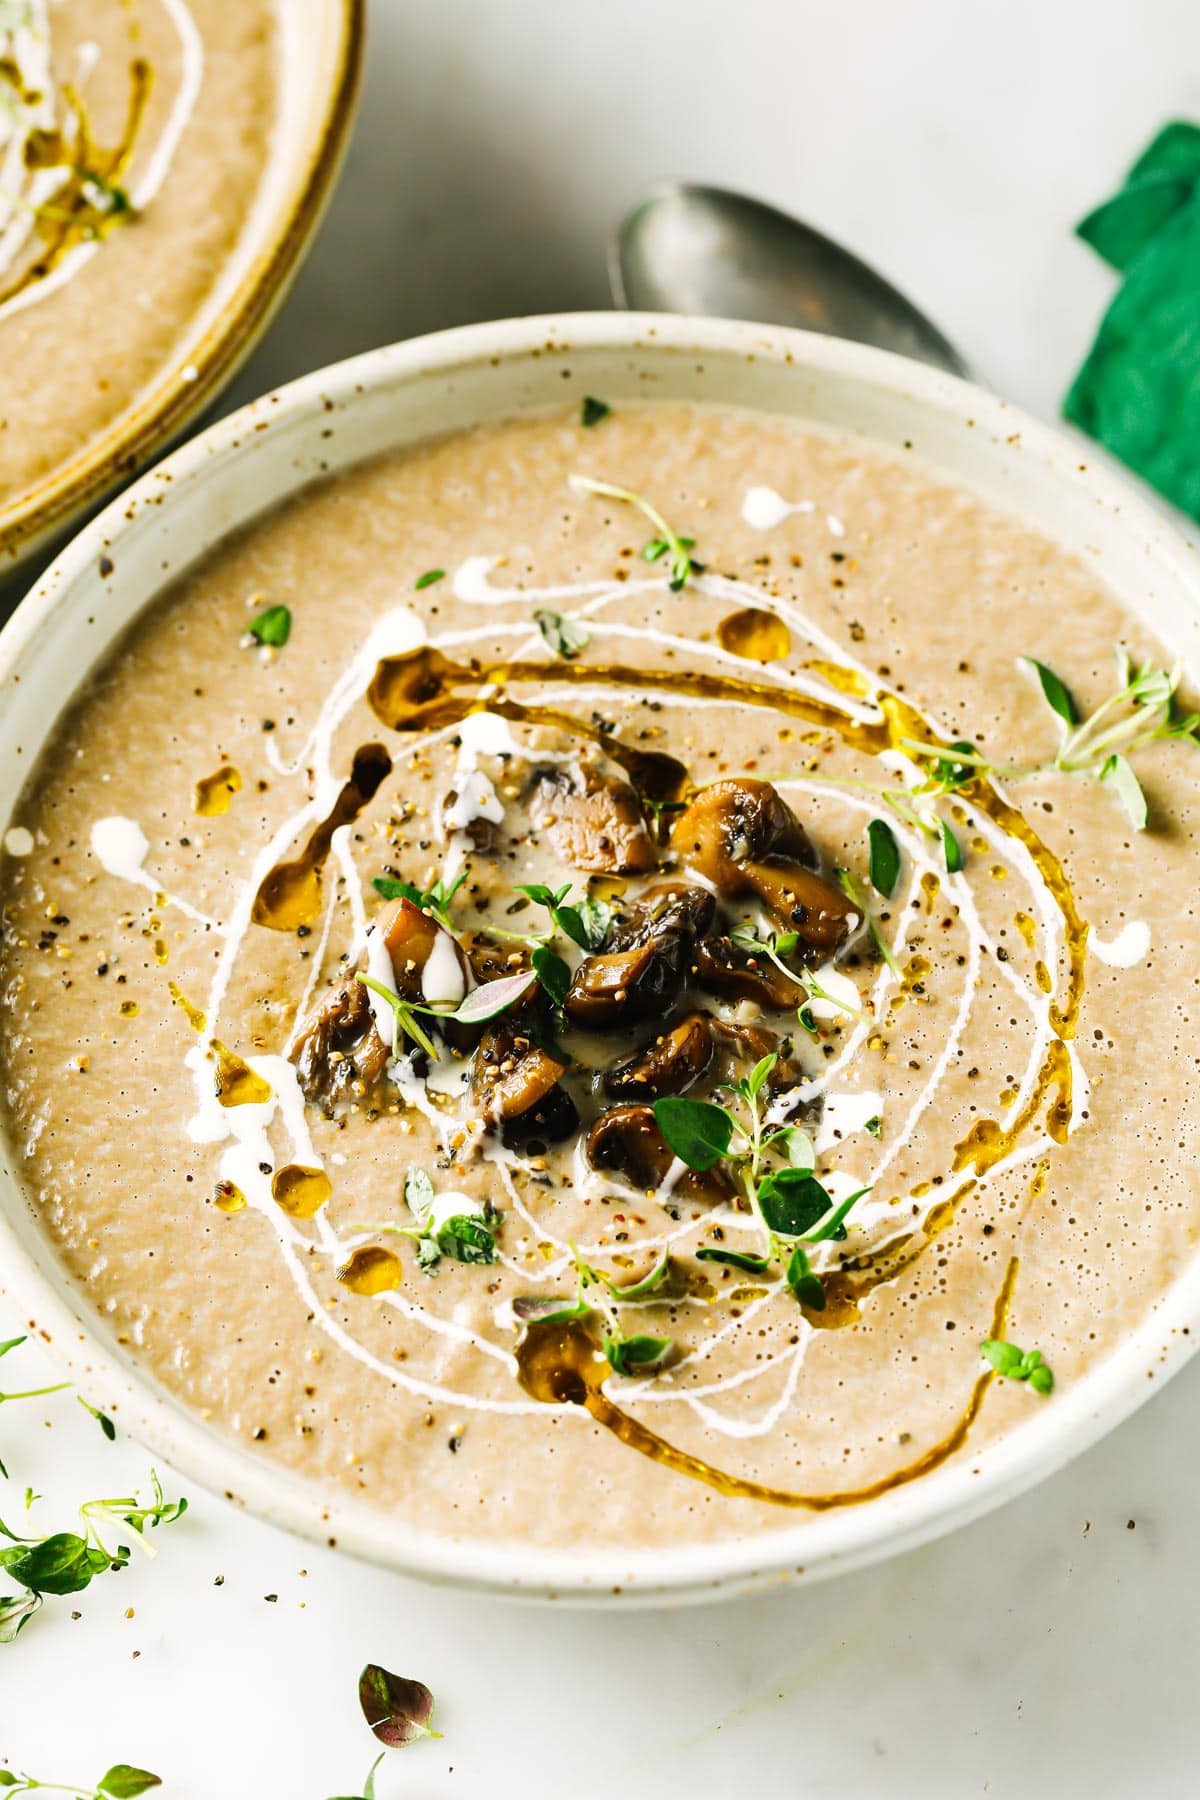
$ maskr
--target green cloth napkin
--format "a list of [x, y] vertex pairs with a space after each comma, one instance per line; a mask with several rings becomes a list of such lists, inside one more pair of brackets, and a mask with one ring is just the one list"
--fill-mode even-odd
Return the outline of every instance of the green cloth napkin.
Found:
[[1193, 518], [1200, 520], [1200, 127], [1180, 120], [1165, 126], [1131, 169], [1121, 190], [1081, 220], [1076, 232], [1125, 277], [1102, 322], [1094, 344], [1063, 403], [1064, 415], [1100, 442]]

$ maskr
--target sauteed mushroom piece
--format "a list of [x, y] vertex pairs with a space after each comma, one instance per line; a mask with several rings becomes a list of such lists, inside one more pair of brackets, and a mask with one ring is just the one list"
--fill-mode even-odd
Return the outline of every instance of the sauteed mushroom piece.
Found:
[[605, 952], [625, 951], [637, 947], [663, 932], [673, 930], [688, 931], [698, 936], [708, 929], [714, 916], [716, 904], [713, 894], [705, 888], [678, 881], [656, 883], [635, 900], [625, 902], [611, 925], [604, 944]]
[[529, 817], [535, 830], [546, 832], [555, 851], [564, 864], [583, 873], [618, 874], [645, 873], [655, 866], [656, 856], [645, 826], [634, 788], [618, 777], [607, 775], [588, 763], [539, 767], [532, 774], [528, 797]]
[[[356, 975], [372, 973], [373, 956], [381, 945], [389, 960], [395, 989], [401, 998], [426, 1004], [461, 1000], [471, 982], [467, 962], [455, 938], [408, 899], [388, 901], [370, 928], [373, 942], [361, 952], [351, 972], [332, 990], [298, 1034], [291, 1053], [305, 1097], [314, 1102], [332, 1102], [358, 1083], [368, 1087], [382, 1075], [391, 1052], [392, 1032], [381, 1032], [370, 992]], [[476, 1034], [471, 1027], [422, 1013], [425, 1029], [442, 1033], [455, 1048], [468, 1049]]]
[[[649, 1100], [686, 1091], [704, 1074], [711, 1078], [710, 1085], [725, 1086], [762, 1058], [779, 1049], [780, 1041], [774, 1033], [759, 1026], [730, 1024], [703, 1012], [693, 1012], [630, 1058], [608, 1069], [603, 1076], [604, 1093], [617, 1100]], [[767, 1082], [773, 1090], [793, 1085], [803, 1078], [801, 1069], [789, 1058], [781, 1055]]]
[[767, 1011], [780, 1011], [796, 1007], [803, 997], [799, 984], [788, 979], [776, 965], [764, 956], [754, 956], [737, 949], [728, 937], [711, 936], [702, 939], [696, 947], [694, 959], [697, 982], [707, 990], [724, 998], [755, 1002]]
[[299, 1085], [307, 1100], [315, 1104], [333, 1104], [357, 1086], [370, 1087], [383, 1075], [390, 1053], [390, 1038], [386, 1043], [376, 1029], [367, 988], [352, 975], [338, 984], [310, 1017], [289, 1052], [297, 1070]]
[[663, 1016], [684, 989], [690, 967], [696, 932], [712, 917], [714, 898], [702, 889], [663, 883], [629, 906], [610, 929], [604, 952], [585, 958], [575, 972], [565, 1003], [566, 1016], [577, 1026], [599, 1031], [649, 1016]]
[[[650, 1104], [622, 1104], [608, 1110], [595, 1121], [587, 1134], [586, 1149], [589, 1162], [597, 1169], [618, 1171], [639, 1189], [657, 1189], [674, 1164], [673, 1153], [660, 1133]], [[685, 1169], [673, 1185], [671, 1195], [686, 1202], [714, 1203], [732, 1200], [737, 1192], [728, 1173], [718, 1164], [706, 1172]]]
[[652, 1099], [682, 1093], [702, 1076], [712, 1060], [714, 1049], [714, 1036], [710, 1020], [703, 1014], [693, 1012], [673, 1028], [631, 1057], [606, 1071], [603, 1080], [604, 1092], [613, 1099]]
[[683, 862], [705, 876], [723, 896], [732, 898], [744, 893], [756, 893], [787, 929], [795, 930], [808, 946], [827, 955], [846, 938], [855, 909], [838, 889], [814, 872], [815, 853], [798, 819], [769, 783], [746, 779], [719, 781], [702, 790], [673, 827], [670, 846]]
[[553, 1143], [570, 1135], [578, 1126], [578, 1114], [572, 1099], [559, 1084], [567, 1066], [537, 1044], [518, 1023], [504, 1021], [487, 1029], [475, 1056], [471, 1082], [473, 1101], [491, 1125], [499, 1125], [502, 1142], [511, 1147], [537, 1139]]

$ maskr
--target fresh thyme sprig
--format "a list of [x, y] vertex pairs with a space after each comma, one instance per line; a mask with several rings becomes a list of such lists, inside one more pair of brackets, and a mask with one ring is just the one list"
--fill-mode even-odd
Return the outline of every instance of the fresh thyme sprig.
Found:
[[9, 1540], [10, 1547], [0, 1550], [0, 1567], [29, 1592], [25, 1596], [0, 1598], [0, 1642], [12, 1641], [39, 1606], [44, 1595], [65, 1595], [84, 1590], [98, 1573], [128, 1565], [132, 1545], [151, 1558], [156, 1553], [146, 1534], [148, 1529], [179, 1519], [187, 1509], [187, 1500], [167, 1501], [156, 1471], [151, 1470], [152, 1501], [142, 1505], [136, 1494], [87, 1501], [78, 1509], [84, 1532], [61, 1532], [42, 1537], [18, 1535], [0, 1520], [0, 1534]]
[[[743, 1107], [740, 1115], [714, 1103], [675, 1095], [654, 1102], [654, 1118], [671, 1151], [690, 1167], [703, 1171], [723, 1160], [730, 1161], [765, 1241], [757, 1257], [706, 1245], [697, 1254], [703, 1261], [726, 1262], [749, 1272], [765, 1273], [776, 1258], [782, 1262], [787, 1284], [802, 1305], [821, 1311], [827, 1302], [823, 1282], [810, 1266], [808, 1248], [828, 1239], [845, 1239], [845, 1218], [869, 1189], [861, 1188], [837, 1204], [815, 1174], [812, 1146], [805, 1134], [791, 1127], [768, 1128], [763, 1103], [767, 1083], [778, 1062], [778, 1053], [770, 1053], [730, 1090]], [[771, 1155], [787, 1157], [786, 1163], [767, 1164]]]
[[[800, 940], [797, 932], [779, 933], [771, 932], [765, 937], [748, 921], [730, 929], [729, 938], [734, 947], [751, 956], [765, 956], [787, 978], [803, 991], [809, 1001], [817, 999], [858, 1022], [865, 1016], [861, 1009], [838, 998], [827, 990], [812, 971], [804, 967], [794, 968], [782, 960], [794, 951]], [[812, 1027], [802, 1017], [800, 1021], [810, 1033], [815, 1031], [815, 1021]], [[801, 1014], [808, 1011], [807, 1005], [799, 1009]]]
[[619, 1307], [655, 1299], [672, 1278], [672, 1265], [669, 1252], [664, 1252], [647, 1275], [630, 1284], [620, 1285], [587, 1263], [572, 1244], [576, 1275], [574, 1296], [520, 1296], [513, 1303], [514, 1317], [523, 1324], [558, 1322], [593, 1317], [599, 1321], [601, 1349], [615, 1374], [628, 1374], [660, 1364], [673, 1349], [673, 1339], [638, 1333], [626, 1335], [620, 1322]]
[[1118, 652], [1118, 688], [1090, 714], [1081, 718], [1074, 696], [1053, 670], [1033, 657], [1022, 658], [1035, 673], [1043, 696], [1064, 727], [1058, 749], [1051, 763], [1031, 766], [994, 764], [968, 744], [955, 744], [946, 749], [919, 740], [905, 739], [901, 747], [928, 767], [929, 776], [923, 792], [948, 791], [982, 775], [1014, 779], [1054, 770], [1098, 779], [1110, 786], [1135, 830], [1144, 830], [1148, 822], [1148, 809], [1142, 789], [1128, 758], [1157, 740], [1184, 738], [1198, 741], [1200, 714], [1182, 712], [1176, 698], [1182, 668], [1165, 671], [1145, 661], [1135, 669], [1123, 647]]
[[655, 506], [636, 492], [573, 472], [568, 478], [569, 485], [576, 491], [610, 499], [632, 506], [643, 514], [654, 527], [658, 535], [645, 546], [642, 553], [646, 561], [654, 562], [665, 556], [668, 560], [669, 584], [672, 591], [680, 591], [699, 566], [690, 555], [696, 540], [678, 535]]
[[162, 1784], [160, 1776], [127, 1764], [118, 1764], [110, 1768], [94, 1787], [70, 1782], [50, 1782], [10, 1770], [0, 1768], [0, 1789], [9, 1795], [36, 1791], [44, 1792], [51, 1791], [69, 1795], [75, 1800], [134, 1800]]

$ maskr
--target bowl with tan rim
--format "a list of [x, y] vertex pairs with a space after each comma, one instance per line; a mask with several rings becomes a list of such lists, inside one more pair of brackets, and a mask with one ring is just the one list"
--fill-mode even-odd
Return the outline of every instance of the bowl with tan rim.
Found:
[[[1036, 598], [1038, 571], [1052, 565], [1063, 594], [1090, 594], [1096, 583], [1128, 613], [1129, 634], [1147, 633], [1192, 671], [1200, 666], [1200, 566], [1190, 548], [1130, 490], [1082, 459], [1076, 446], [973, 387], [919, 365], [850, 343], [744, 324], [655, 316], [597, 314], [502, 322], [457, 330], [379, 350], [300, 380], [216, 424], [180, 449], [83, 529], [30, 594], [0, 638], [0, 815], [9, 827], [9, 851], [27, 856], [32, 841], [21, 800], [30, 766], [69, 728], [66, 699], [156, 596], [229, 537], [283, 505], [285, 521], [299, 516], [294, 500], [311, 483], [357, 481], [356, 470], [385, 468], [387, 459], [412, 448], [434, 460], [426, 497], [460, 491], [437, 460], [450, 433], [502, 429], [538, 439], [539, 421], [552, 417], [554, 453], [565, 470], [574, 456], [602, 469], [605, 424], [574, 439], [579, 407], [587, 396], [602, 397], [615, 423], [640, 408], [715, 408], [727, 416], [760, 421], [762, 441], [783, 442], [794, 424], [815, 435], [814, 493], [823, 456], [835, 457], [837, 486], [816, 501], [795, 490], [782, 496], [779, 454], [771, 465], [772, 485], [757, 483], [720, 548], [721, 565], [691, 572], [697, 604], [721, 603], [755, 583], [764, 605], [779, 598], [784, 580], [822, 584], [823, 659], [803, 681], [828, 679], [832, 655], [871, 637], [880, 608], [842, 599], [850, 583], [868, 578], [870, 562], [912, 481], [948, 484], [956, 524], [922, 542], [952, 564], [957, 530], [991, 547], [979, 562], [981, 583], [1004, 564], [998, 547], [1015, 541], [1034, 570], [1029, 599], [1013, 616], [1012, 649], [1037, 649], [1023, 634], [1051, 627]], [[1111, 1304], [1103, 1284], [1114, 1280], [1099, 1252], [1072, 1277], [1073, 1312], [1040, 1263], [1048, 1255], [1057, 1271], [1063, 1258], [1056, 1195], [1070, 1193], [1070, 1162], [1054, 1187], [1057, 1150], [1068, 1159], [1109, 1105], [1134, 1102], [1106, 1082], [1104, 1057], [1120, 1053], [1084, 1011], [1088, 1042], [1075, 1047], [1073, 1001], [1058, 984], [1083, 956], [1089, 929], [1094, 946], [1093, 985], [1119, 995], [1123, 979], [1139, 980], [1135, 963], [1149, 941], [1156, 955], [1163, 927], [1157, 917], [1133, 931], [1118, 911], [1106, 914], [1104, 894], [1084, 869], [1073, 904], [1091, 917], [1059, 939], [1063, 970], [1042, 967], [1023, 1002], [1039, 1031], [1045, 1078], [1033, 1084], [1030, 1108], [1013, 1088], [1008, 1124], [973, 1128], [962, 1139], [979, 1153], [957, 1159], [977, 1206], [998, 1164], [1000, 1144], [1008, 1152], [1017, 1141], [1011, 1115], [1027, 1111], [1039, 1131], [1020, 1150], [1020, 1204], [975, 1214], [955, 1254], [978, 1259], [998, 1279], [1007, 1267], [1001, 1301], [1017, 1303], [1006, 1325], [1028, 1347], [1039, 1344], [1058, 1377], [1053, 1395], [1041, 1396], [1017, 1379], [1001, 1380], [978, 1357], [978, 1340], [989, 1333], [995, 1297], [978, 1314], [965, 1309], [947, 1330], [936, 1279], [924, 1293], [918, 1341], [905, 1343], [913, 1358], [891, 1355], [889, 1333], [910, 1331], [900, 1309], [910, 1303], [904, 1258], [890, 1269], [839, 1331], [821, 1331], [819, 1314], [805, 1315], [815, 1356], [878, 1354], [856, 1378], [871, 1384], [881, 1369], [932, 1355], [950, 1358], [957, 1399], [938, 1424], [910, 1394], [921, 1422], [887, 1445], [887, 1467], [896, 1475], [861, 1484], [851, 1504], [829, 1504], [828, 1492], [808, 1507], [758, 1515], [753, 1529], [741, 1529], [735, 1509], [722, 1530], [705, 1535], [684, 1522], [695, 1516], [693, 1469], [684, 1466], [671, 1396], [654, 1412], [646, 1383], [603, 1384], [605, 1398], [588, 1407], [594, 1423], [614, 1428], [613, 1406], [639, 1423], [620, 1446], [609, 1446], [604, 1431], [578, 1434], [631, 1461], [655, 1484], [654, 1542], [589, 1540], [586, 1511], [571, 1513], [590, 1489], [588, 1467], [556, 1490], [558, 1511], [573, 1522], [568, 1541], [544, 1542], [534, 1527], [527, 1533], [463, 1532], [402, 1505], [380, 1506], [330, 1471], [306, 1471], [301, 1460], [265, 1457], [244, 1428], [224, 1428], [182, 1398], [167, 1359], [147, 1358], [137, 1333], [121, 1332], [99, 1306], [84, 1263], [60, 1255], [24, 1151], [9, 1147], [0, 1192], [0, 1277], [11, 1301], [89, 1398], [193, 1481], [280, 1525], [413, 1576], [474, 1589], [578, 1603], [656, 1603], [721, 1596], [781, 1579], [820, 1579], [921, 1543], [998, 1506], [1062, 1466], [1146, 1400], [1190, 1354], [1200, 1313], [1200, 1265], [1190, 1249], [1194, 1222], [1176, 1207], [1142, 1232], [1149, 1248], [1145, 1292], [1127, 1312]], [[991, 957], [996, 982], [1013, 984], [1022, 934], [987, 924], [1005, 884], [990, 875], [989, 833], [1012, 821], [1002, 803], [971, 787], [960, 769], [957, 788], [943, 784], [944, 822], [982, 888], [959, 888], [943, 847], [927, 847], [918, 831], [911, 856], [936, 856], [951, 931], [976, 907], [984, 924], [956, 962]], [[1120, 818], [1117, 795], [1096, 769], [1076, 788], [1037, 787], [1039, 832], [1061, 812], [1063, 791], [1127, 863], [1139, 838]], [[645, 532], [620, 500], [581, 516], [581, 529], [610, 534], [613, 555], [626, 557], [612, 591], [655, 580], [635, 552]], [[1161, 817], [1177, 804], [1174, 758], [1193, 748], [1173, 742], [1146, 750], [1140, 737], [1131, 752]], [[494, 602], [504, 576], [502, 557], [470, 558], [465, 540], [455, 592], [475, 605]], [[782, 1488], [761, 1438], [735, 1436], [725, 1445], [723, 1466], [745, 1487], [769, 1473]], [[398, 590], [406, 607], [450, 590], [418, 585], [421, 568], [388, 561], [371, 579]], [[491, 1494], [520, 1483], [524, 1463], [506, 1422], [501, 1449], [485, 1471]], [[964, 614], [961, 636], [953, 640], [956, 679], [974, 657], [986, 657], [994, 625]], [[1009, 727], [1053, 744], [1054, 720], [1033, 687]], [[1176, 826], [1144, 840], [1154, 857], [1192, 854]], [[1107, 1337], [1076, 1330], [1073, 1321], [1084, 1304], [1118, 1320]], [[900, 486], [873, 500], [861, 471], [877, 458]], [[560, 1443], [584, 1391], [558, 1384]], [[549, 493], [556, 519], [566, 505], [596, 506], [594, 490]], [[857, 695], [859, 733], [876, 729], [864, 688], [842, 681], [840, 692]], [[913, 1201], [910, 1210], [932, 1242], [947, 1223]], [[744, 691], [713, 687], [694, 675], [695, 706], [710, 692], [727, 705]], [[867, 952], [851, 968], [862, 981], [888, 978]], [[902, 643], [876, 655], [889, 681], [906, 652]], [[1018, 854], [1049, 870], [1031, 826]], [[783, 528], [789, 507], [801, 537], [773, 539], [752, 534]], [[1115, 1194], [1120, 1188], [1119, 1147], [1101, 1165]], [[615, 1489], [612, 1506], [635, 1506], [641, 1477], [633, 1473], [627, 1495]], [[593, 634], [603, 633], [596, 584], [586, 594]], [[695, 637], [695, 668], [712, 655], [713, 631]], [[506, 513], [492, 509], [486, 547], [494, 553]], [[636, 1454], [647, 1447], [646, 1421], [654, 1431], [654, 1460], [668, 1466], [651, 1469]], [[885, 1149], [890, 1128], [886, 1112], [867, 1121]], [[651, 596], [653, 606], [670, 607], [674, 598], [665, 577]], [[832, 1279], [850, 1280], [863, 1259], [843, 1258]], [[908, 577], [898, 566], [888, 576], [900, 606]], [[364, 501], [358, 529], [382, 515], [377, 501]], [[490, 1427], [471, 1416], [474, 1443], [487, 1445]], [[888, 1013], [892, 1040], [914, 1044], [899, 1037], [905, 1012]], [[438, 1419], [453, 1424], [443, 1392], [434, 1386]], [[726, 428], [696, 428], [695, 451]], [[921, 1045], [928, 1069], [939, 1063], [937, 1041]], [[54, 1150], [47, 1150], [41, 1181], [54, 1181]], [[1064, 663], [1091, 700], [1091, 661], [1085, 678]], [[867, 1136], [856, 1139], [855, 1157], [875, 1155]], [[303, 654], [303, 638], [295, 635], [280, 657]], [[1067, 782], [1066, 773], [1052, 769], [1034, 782]], [[812, 1425], [814, 1461], [822, 1443], [819, 1420]], [[923, 727], [892, 707], [909, 734]], [[672, 1507], [678, 1507], [679, 1542], [671, 1542]], [[538, 583], [525, 569], [512, 592]], [[736, 1509], [738, 1495], [727, 1485], [722, 1503]], [[1073, 1102], [1066, 1096], [1066, 1067], [1074, 1074]], [[791, 1345], [799, 1341], [801, 1327], [785, 1323]], [[974, 1098], [965, 1093], [957, 1103], [973, 1116]], [[705, 514], [697, 512], [697, 536], [703, 545]], [[568, 679], [561, 661], [547, 679]], [[919, 988], [908, 1000], [912, 1010], [924, 1001]], [[731, 1231], [745, 1228], [733, 1214], [726, 1215]], [[697, 1211], [700, 1229], [709, 1230], [710, 1216]], [[1091, 1227], [1071, 1216], [1070, 1229]], [[734, 664], [723, 651], [725, 677]], [[1027, 936], [1037, 937], [1031, 912]], [[772, 1416], [786, 1416], [787, 1399]]]
[[232, 378], [280, 304], [319, 223], [349, 137], [361, 65], [363, 18], [362, 0], [306, 0], [278, 7], [270, 0], [232, 9], [213, 0], [154, 0], [136, 12], [114, 0], [79, 0], [51, 10], [46, 0], [17, 0], [0, 19], [0, 169], [0, 577], [33, 555], [179, 434]]

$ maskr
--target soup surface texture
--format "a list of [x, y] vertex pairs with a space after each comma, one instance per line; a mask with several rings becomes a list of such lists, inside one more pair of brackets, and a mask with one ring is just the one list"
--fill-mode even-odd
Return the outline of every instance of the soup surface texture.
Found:
[[917, 463], [769, 416], [650, 403], [485, 427], [331, 477], [222, 545], [138, 619], [74, 702], [33, 774], [4, 846], [0, 1056], [11, 1150], [31, 1205], [108, 1333], [203, 1420], [312, 1482], [447, 1537], [552, 1546], [670, 1545], [767, 1532], [912, 1481], [1038, 1416], [1147, 1317], [1194, 1248], [1200, 1204], [1187, 1147], [1196, 1136], [1196, 758], [1164, 650], [1081, 563]]
[[244, 231], [266, 170], [276, 107], [277, 28], [270, 0], [6, 0], [0, 11], [0, 512], [59, 473], [121, 417], [131, 412], [188, 346]]

